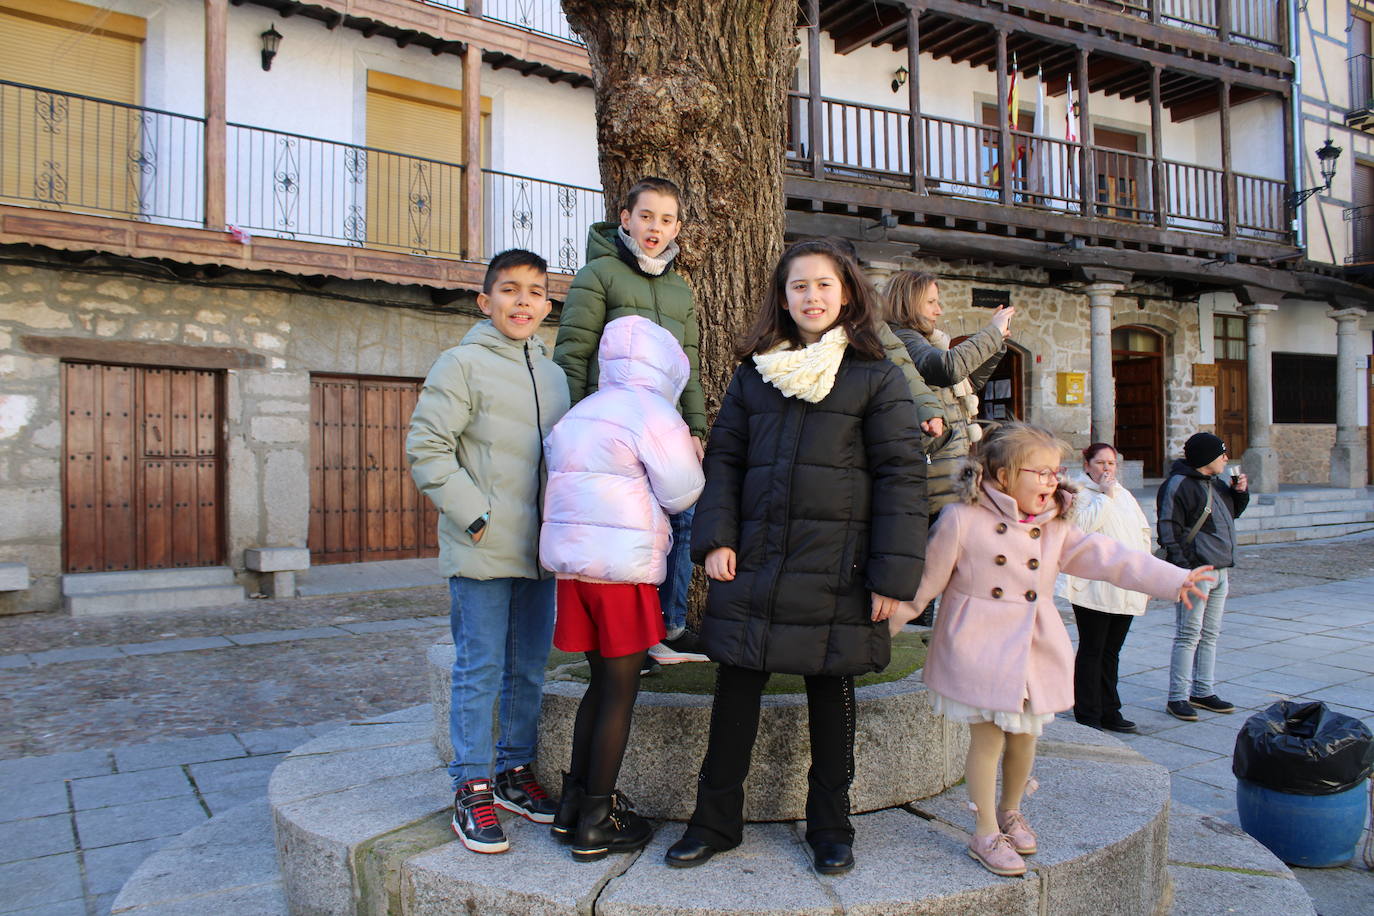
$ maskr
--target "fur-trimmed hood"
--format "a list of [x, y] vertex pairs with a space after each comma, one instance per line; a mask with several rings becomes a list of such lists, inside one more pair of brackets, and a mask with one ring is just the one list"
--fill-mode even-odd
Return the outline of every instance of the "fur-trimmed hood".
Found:
[[[960, 501], [971, 506], [987, 505], [1013, 518], [1018, 517], [1016, 505], [1007, 494], [991, 485], [984, 486], [982, 463], [975, 457], [970, 456], [964, 459], [956, 472], [954, 480], [954, 491]], [[1042, 522], [1054, 517], [1070, 517], [1073, 500], [1079, 488], [1071, 481], [1065, 479], [1060, 481], [1053, 495], [1052, 509], [1037, 517], [1037, 521]]]

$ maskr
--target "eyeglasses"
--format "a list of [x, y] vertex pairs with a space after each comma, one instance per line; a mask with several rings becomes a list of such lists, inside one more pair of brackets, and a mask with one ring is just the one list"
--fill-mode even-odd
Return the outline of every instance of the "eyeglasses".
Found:
[[1035, 474], [1041, 484], [1047, 485], [1061, 480], [1065, 477], [1066, 471], [1066, 467], [1062, 465], [1056, 468], [1044, 468], [1040, 469], [1024, 468], [1018, 469], [1022, 472]]

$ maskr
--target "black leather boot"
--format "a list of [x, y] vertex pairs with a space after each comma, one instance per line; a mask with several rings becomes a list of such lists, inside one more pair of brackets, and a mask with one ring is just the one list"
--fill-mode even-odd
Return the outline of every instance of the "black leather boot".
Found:
[[571, 854], [578, 861], [590, 862], [600, 860], [612, 853], [620, 853], [638, 850], [648, 843], [653, 834], [653, 827], [633, 810], [628, 799], [617, 791], [609, 795], [598, 796], [584, 795]]
[[568, 844], [573, 841], [585, 795], [585, 790], [582, 781], [564, 772], [559, 804], [550, 828], [551, 835], [561, 843]]

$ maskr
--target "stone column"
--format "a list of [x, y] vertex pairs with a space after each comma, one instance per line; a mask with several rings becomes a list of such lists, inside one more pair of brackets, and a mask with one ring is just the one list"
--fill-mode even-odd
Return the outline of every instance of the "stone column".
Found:
[[1247, 450], [1241, 458], [1251, 492], [1270, 493], [1277, 491], [1279, 482], [1279, 462], [1277, 453], [1271, 444], [1272, 408], [1272, 379], [1270, 347], [1267, 341], [1267, 314], [1277, 310], [1278, 305], [1254, 301], [1238, 309], [1247, 317]]
[[1096, 282], [1085, 287], [1084, 292], [1089, 296], [1091, 338], [1090, 349], [1091, 375], [1090, 379], [1091, 441], [1112, 443], [1114, 437], [1115, 407], [1111, 336], [1112, 326], [1111, 297], [1123, 288], [1123, 284], [1112, 282]]
[[1362, 308], [1331, 309], [1326, 314], [1337, 322], [1337, 402], [1336, 411], [1337, 427], [1335, 444], [1331, 451], [1330, 468], [1330, 483], [1332, 487], [1361, 488], [1365, 485], [1367, 461], [1364, 447], [1360, 440], [1358, 420], [1358, 399], [1362, 392], [1357, 383], [1359, 376], [1359, 354], [1357, 349], [1359, 324], [1366, 314]]

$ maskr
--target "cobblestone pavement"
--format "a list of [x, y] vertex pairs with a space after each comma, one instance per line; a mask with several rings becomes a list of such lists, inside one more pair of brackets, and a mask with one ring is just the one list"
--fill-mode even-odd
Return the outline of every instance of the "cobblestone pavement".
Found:
[[[385, 593], [246, 603], [228, 608], [93, 619], [40, 614], [0, 620], [0, 822], [0, 914], [103, 916], [130, 872], [171, 837], [234, 805], [263, 795], [269, 773], [282, 753], [345, 720], [382, 714], [426, 701], [424, 650], [446, 634], [447, 592], [435, 586]], [[1122, 661], [1122, 694], [1143, 732], [1128, 739], [1141, 752], [1172, 770], [1174, 799], [1228, 820], [1236, 820], [1228, 754], [1244, 717], [1281, 695], [1311, 695], [1374, 723], [1374, 534], [1329, 541], [1242, 549], [1233, 582], [1219, 663], [1222, 693], [1243, 708], [1236, 714], [1183, 724], [1162, 713], [1173, 610], [1157, 603], [1132, 629]], [[1367, 914], [1374, 878], [1357, 864], [1339, 870], [1297, 870], [1323, 916]]]

